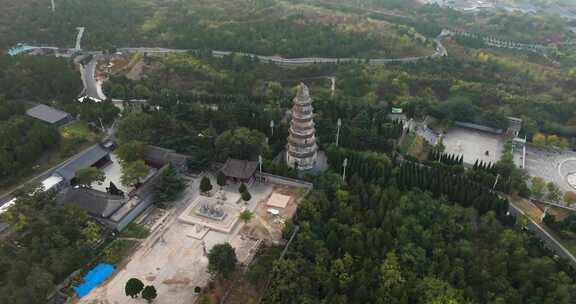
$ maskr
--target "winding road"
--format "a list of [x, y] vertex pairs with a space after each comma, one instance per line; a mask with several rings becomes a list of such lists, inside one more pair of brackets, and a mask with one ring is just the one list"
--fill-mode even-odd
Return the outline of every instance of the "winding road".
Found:
[[[297, 58], [285, 58], [278, 56], [267, 56], [248, 53], [214, 50], [212, 52], [212, 56], [216, 58], [221, 58], [234, 53], [246, 56], [257, 58], [264, 63], [276, 64], [282, 66], [302, 66], [314, 64], [364, 63], [369, 65], [376, 66], [394, 63], [408, 63], [448, 56], [448, 52], [442, 43], [442, 39], [452, 33], [447, 30], [443, 30], [434, 40], [436, 46], [435, 50], [431, 55], [415, 57], [389, 58], [374, 59], [360, 58], [333, 58], [319, 57]], [[98, 101], [107, 99], [102, 90], [101, 82], [96, 79], [95, 74], [98, 60], [104, 57], [102, 51], [83, 51], [82, 55], [92, 55], [93, 57], [88, 63], [80, 64], [81, 76], [84, 86], [83, 95]], [[128, 47], [126, 48], [118, 48], [118, 51], [126, 53], [137, 52], [152, 54], [185, 53], [196, 50], [188, 49], [177, 49], [153, 47]], [[37, 50], [48, 49], [53, 50], [56, 55], [63, 56], [73, 56], [79, 52], [80, 48], [80, 41], [85, 28], [78, 28], [78, 34], [75, 48], [61, 48], [41, 46], [31, 46], [29, 50]]]
[[[241, 53], [229, 51], [224, 51], [212, 50], [212, 56], [216, 58], [221, 58], [234, 53], [246, 56], [257, 58], [264, 63], [276, 64], [282, 66], [301, 66], [315, 64], [365, 63], [374, 66], [383, 65], [393, 63], [407, 63], [448, 56], [448, 52], [442, 43], [442, 39], [451, 33], [445, 29], [434, 40], [436, 48], [433, 54], [425, 56], [415, 57], [408, 57], [388, 59], [343, 58], [330, 58], [320, 57], [298, 58], [285, 58], [277, 56], [266, 56], [249, 53]], [[105, 100], [106, 97], [102, 91], [101, 84], [95, 77], [95, 72], [98, 59], [103, 57], [102, 52], [85, 52], [85, 54], [90, 54], [94, 56], [90, 62], [81, 66], [81, 72], [82, 78], [85, 88], [85, 96], [89, 97], [96, 100]], [[119, 52], [129, 53], [138, 52], [152, 54], [187, 53], [195, 50], [183, 49], [157, 48], [143, 47], [135, 47], [133, 48], [118, 48]]]

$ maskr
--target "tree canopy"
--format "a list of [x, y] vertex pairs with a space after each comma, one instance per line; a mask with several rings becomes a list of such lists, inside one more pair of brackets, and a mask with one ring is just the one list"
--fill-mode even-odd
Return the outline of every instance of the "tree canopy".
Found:
[[218, 151], [219, 159], [224, 160], [229, 157], [240, 159], [249, 160], [256, 159], [258, 156], [268, 152], [268, 147], [265, 141], [266, 139], [265, 135], [258, 131], [245, 128], [236, 128], [238, 129], [229, 130], [224, 132], [216, 139], [215, 144], [216, 151]]
[[219, 277], [227, 278], [236, 270], [237, 258], [234, 249], [227, 243], [222, 244], [218, 244], [213, 246], [208, 255], [209, 264], [208, 267], [208, 272], [214, 276]]
[[370, 181], [366, 183], [356, 175], [349, 183], [334, 187], [321, 181], [329, 176], [319, 178], [314, 191], [300, 204], [295, 220], [300, 229], [285, 259], [277, 262], [274, 270], [276, 275], [264, 303], [508, 303], [544, 303], [549, 302], [570, 304], [576, 291], [576, 284], [566, 268], [556, 262], [535, 236], [501, 222], [493, 211], [481, 214], [464, 201], [455, 204], [443, 198], [435, 199], [430, 194], [419, 191], [401, 191], [392, 183]]

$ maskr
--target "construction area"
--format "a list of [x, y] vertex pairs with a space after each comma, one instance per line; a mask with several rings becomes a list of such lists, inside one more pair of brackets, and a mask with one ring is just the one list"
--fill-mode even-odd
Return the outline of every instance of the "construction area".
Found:
[[[240, 264], [248, 264], [253, 258], [259, 246], [264, 243], [279, 243], [285, 221], [294, 215], [299, 201], [309, 188], [305, 183], [302, 187], [287, 186], [274, 183], [266, 183], [256, 182], [248, 188], [253, 198], [247, 202], [236, 200], [239, 184], [231, 184], [216, 192], [208, 199], [199, 193], [198, 187], [200, 183], [200, 177], [190, 181], [180, 200], [176, 201], [169, 211], [153, 211], [149, 213], [151, 219], [145, 220], [145, 225], [151, 228], [151, 234], [136, 247], [118, 266], [116, 271], [110, 278], [77, 302], [89, 304], [108, 304], [125, 303], [129, 301], [124, 292], [125, 283], [131, 278], [138, 278], [148, 285], [155, 285], [159, 296], [154, 302], [160, 304], [175, 304], [194, 303], [198, 296], [194, 291], [195, 287], [205, 287], [211, 278], [207, 271], [208, 263], [207, 254], [214, 245], [229, 242], [235, 250]], [[253, 218], [245, 224], [237, 219], [238, 213], [226, 214], [223, 219], [231, 217], [235, 224], [229, 230], [213, 229], [201, 223], [183, 221], [191, 212], [195, 214], [199, 203], [218, 199], [217, 194], [224, 191], [227, 196], [235, 199], [225, 202], [233, 209], [253, 211]], [[216, 212], [214, 221], [218, 220], [220, 213]], [[202, 213], [197, 216], [206, 217]]]

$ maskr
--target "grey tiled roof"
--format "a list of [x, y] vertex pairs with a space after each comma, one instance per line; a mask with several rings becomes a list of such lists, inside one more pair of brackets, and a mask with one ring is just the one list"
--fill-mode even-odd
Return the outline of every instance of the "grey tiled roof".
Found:
[[85, 168], [92, 166], [96, 162], [109, 154], [109, 151], [104, 148], [101, 145], [97, 144], [86, 150], [75, 158], [69, 161], [56, 170], [56, 173], [60, 174], [65, 180], [69, 181], [74, 177], [77, 170]]
[[150, 145], [145, 148], [144, 157], [147, 161], [159, 166], [163, 166], [169, 163], [176, 167], [184, 166], [189, 156], [175, 152], [174, 150], [163, 148], [155, 146]]
[[84, 210], [90, 215], [102, 218], [108, 218], [127, 202], [123, 196], [115, 196], [107, 194], [107, 193], [91, 189], [81, 188], [68, 188], [62, 195], [61, 199], [64, 204], [73, 204], [78, 206]]
[[26, 111], [26, 114], [31, 117], [41, 120], [48, 123], [53, 124], [67, 118], [69, 114], [65, 112], [49, 106], [42, 104], [40, 104]]
[[220, 170], [225, 176], [230, 177], [241, 179], [247, 179], [253, 176], [258, 166], [258, 162], [254, 161], [250, 161], [233, 159], [228, 159], [225, 164]]

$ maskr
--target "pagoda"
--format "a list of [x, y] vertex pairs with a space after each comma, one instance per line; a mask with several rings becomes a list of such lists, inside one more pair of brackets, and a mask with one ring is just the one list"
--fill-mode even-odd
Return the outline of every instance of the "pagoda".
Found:
[[296, 96], [293, 100], [293, 106], [291, 112], [291, 119], [287, 146], [286, 159], [288, 166], [300, 170], [309, 170], [314, 168], [316, 164], [318, 149], [315, 133], [314, 112], [313, 114], [312, 100], [309, 94], [309, 89], [304, 83], [300, 83]]

